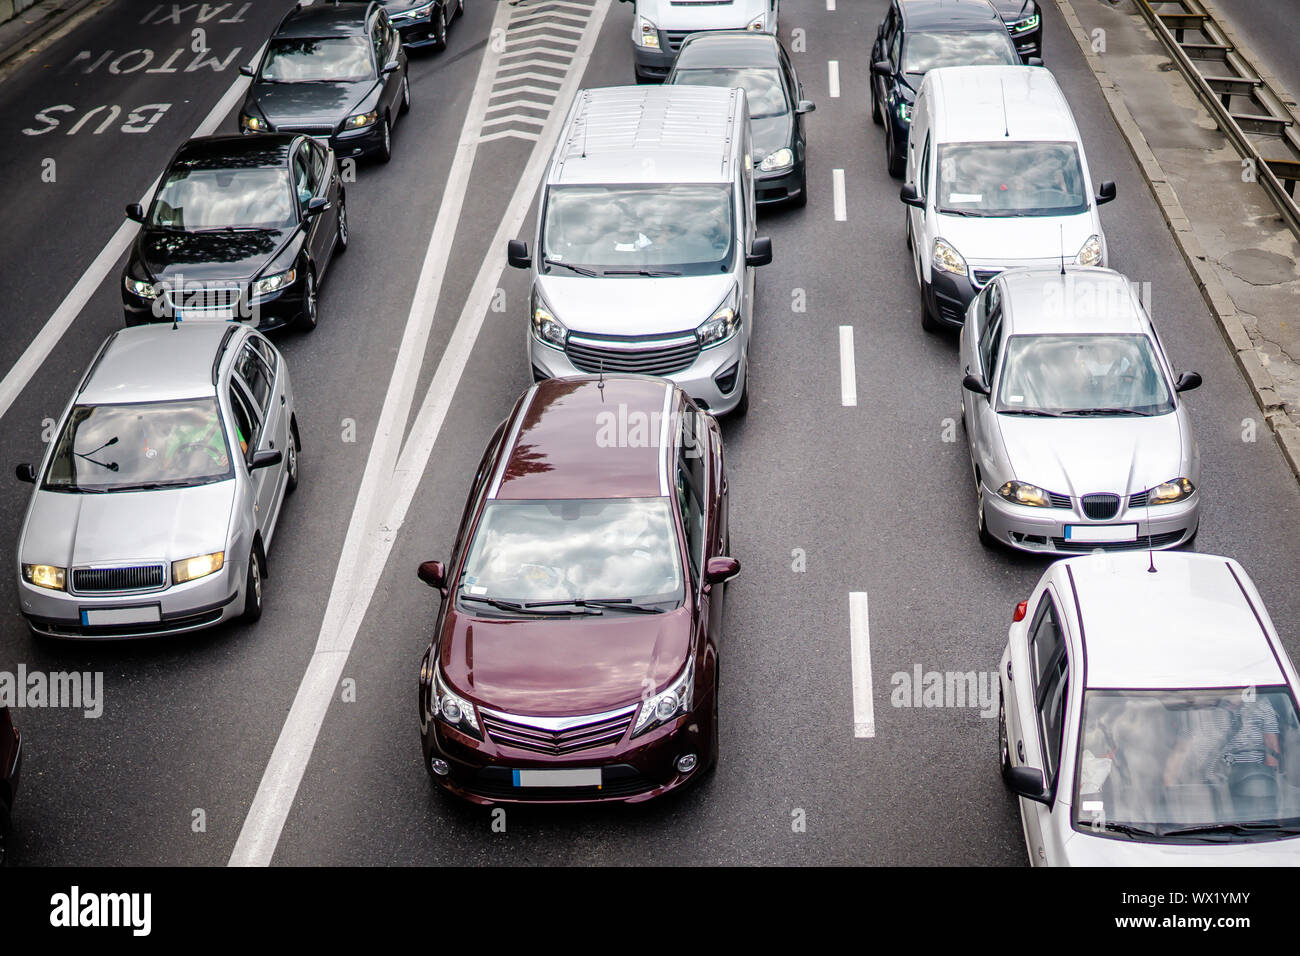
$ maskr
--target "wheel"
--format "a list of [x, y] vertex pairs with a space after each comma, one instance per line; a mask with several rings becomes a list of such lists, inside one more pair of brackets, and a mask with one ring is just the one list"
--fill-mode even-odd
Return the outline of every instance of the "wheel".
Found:
[[387, 163], [391, 159], [392, 153], [390, 116], [386, 113], [382, 122], [382, 141], [378, 154], [378, 158], [381, 163]]
[[749, 407], [748, 370], [746, 368], [746, 374], [741, 397], [738, 404], [730, 413], [730, 417], [739, 418], [746, 415]]
[[458, 18], [464, 14], [464, 0], [458, 0], [457, 4], [457, 8], [454, 14], [454, 18]]
[[402, 99], [400, 107], [400, 115], [404, 115], [409, 112], [411, 103], [411, 96], [409, 78], [409, 74], [403, 77], [403, 84]]
[[990, 534], [987, 528], [981, 493], [981, 497], [977, 505], [977, 522], [978, 536], [981, 544], [985, 547], [994, 550], [1000, 549], [1000, 542]]
[[889, 175], [894, 178], [902, 178], [904, 170], [904, 164], [903, 157], [896, 155], [895, 145], [892, 127], [892, 123], [886, 125], [886, 158]]
[[871, 86], [871, 118], [874, 125], [883, 126], [883, 117], [876, 94], [874, 80]]
[[298, 327], [303, 331], [311, 331], [316, 328], [318, 320], [318, 299], [317, 286], [314, 271], [308, 266], [305, 277], [304, 300], [303, 310], [298, 319]]
[[802, 208], [806, 207], [808, 199], [807, 194], [807, 185], [806, 164], [801, 174], [800, 186], [800, 190], [797, 196], [792, 200], [790, 204], [792, 208]]
[[447, 4], [450, 0], [445, 0], [439, 7], [437, 26], [437, 34], [434, 45], [434, 48], [438, 50], [445, 50], [447, 45], [448, 27], [449, 19], [447, 9]]
[[999, 707], [998, 726], [1000, 771], [1004, 781], [1009, 777], [1011, 768], [1009, 741], [1006, 722], [1005, 705], [1001, 689], [999, 687]]
[[345, 253], [348, 247], [349, 239], [346, 201], [340, 195], [339, 206], [339, 212], [337, 224], [337, 232], [335, 248], [338, 254]]
[[286, 473], [287, 471], [286, 494], [294, 492], [299, 484], [299, 462], [300, 442], [296, 422], [291, 419], [289, 446], [287, 450]]
[[246, 623], [253, 623], [259, 620], [262, 614], [263, 604], [263, 578], [261, 562], [256, 547], [250, 550], [245, 590], [245, 602], [241, 620]]
[[944, 331], [944, 327], [933, 315], [928, 305], [926, 297], [922, 291], [921, 300], [921, 324], [924, 331], [933, 334], [938, 334]]

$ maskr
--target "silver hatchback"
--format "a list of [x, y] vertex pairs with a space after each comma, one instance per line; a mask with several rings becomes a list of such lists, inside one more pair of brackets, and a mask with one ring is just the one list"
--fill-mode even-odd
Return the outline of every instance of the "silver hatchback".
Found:
[[261, 616], [267, 552], [287, 494], [297, 486], [300, 443], [288, 370], [278, 350], [259, 332], [237, 324], [185, 323], [127, 328], [105, 341], [64, 413], [39, 469], [27, 464], [17, 466], [18, 478], [36, 484], [19, 538], [17, 578], [21, 611], [34, 632], [56, 638], [119, 638], [191, 632], [239, 616], [250, 623]]

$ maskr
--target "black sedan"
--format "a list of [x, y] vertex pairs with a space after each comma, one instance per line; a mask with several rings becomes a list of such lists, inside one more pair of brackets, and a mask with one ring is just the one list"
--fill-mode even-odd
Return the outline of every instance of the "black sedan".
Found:
[[10, 837], [10, 822], [12, 809], [20, 778], [22, 758], [22, 747], [21, 736], [12, 723], [8, 707], [0, 704], [0, 866], [6, 862]]
[[406, 47], [414, 49], [428, 47], [438, 50], [445, 49], [451, 21], [464, 13], [464, 0], [381, 0], [391, 19], [393, 26], [397, 28]]
[[138, 203], [127, 206], [127, 217], [142, 224], [123, 275], [123, 299], [128, 326], [153, 321], [223, 320], [248, 322], [263, 331], [291, 323], [310, 331], [318, 322], [317, 289], [333, 256], [347, 249], [348, 233], [345, 193], [336, 159], [329, 147], [303, 135], [269, 134], [253, 137], [234, 135], [194, 138], [181, 147], [162, 176], [147, 213]]
[[1042, 26], [1040, 10], [1036, 0], [991, 0], [1004, 21], [1023, 62], [1029, 65], [1031, 58], [1042, 58]]
[[[881, 24], [872, 50], [871, 105], [873, 123], [885, 126], [885, 152], [889, 175], [900, 178], [904, 169], [906, 147], [913, 103], [924, 74], [932, 68], [971, 65], [1019, 65], [1022, 60], [1009, 36], [1007, 27], [990, 0], [893, 0]], [[1041, 61], [1033, 57], [1030, 62], [1041, 66]]]
[[749, 31], [708, 31], [689, 36], [680, 48], [665, 83], [744, 89], [750, 113], [756, 199], [759, 204], [787, 203], [802, 208], [807, 202], [805, 115], [815, 109], [813, 102], [803, 99], [803, 91], [787, 53], [776, 36]]
[[240, 113], [240, 128], [249, 134], [272, 131], [304, 133], [327, 142], [343, 158], [371, 156], [385, 162], [391, 157], [392, 130], [398, 116], [410, 108], [410, 89], [406, 57], [400, 37], [382, 6], [374, 0], [368, 3], [345, 3], [294, 8], [279, 24], [256, 69], [245, 67], [243, 72], [254, 78]]

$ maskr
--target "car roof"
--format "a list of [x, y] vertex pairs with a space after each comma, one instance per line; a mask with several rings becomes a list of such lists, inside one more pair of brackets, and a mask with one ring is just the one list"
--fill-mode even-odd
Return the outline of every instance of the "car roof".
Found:
[[1018, 142], [1079, 141], [1078, 131], [1067, 102], [1051, 72], [1041, 67], [1006, 65], [940, 67], [927, 72], [923, 83], [931, 87], [933, 96], [932, 112], [936, 129], [936, 142]]
[[173, 163], [183, 162], [192, 168], [225, 169], [236, 163], [240, 168], [283, 166], [287, 161], [290, 148], [298, 137], [292, 134], [274, 133], [265, 133], [253, 136], [233, 134], [196, 137], [189, 140], [177, 151]]
[[93, 367], [77, 398], [79, 404], [110, 404], [172, 400], [215, 395], [213, 372], [214, 359], [228, 332], [238, 332], [241, 327], [223, 322], [183, 322], [174, 326], [168, 323], [147, 324], [120, 330], [111, 337]]
[[1165, 550], [1154, 555], [1139, 551], [1075, 557], [1059, 564], [1067, 568], [1077, 594], [1086, 656], [1086, 686], [1090, 688], [1183, 688], [1253, 686], [1286, 683], [1285, 674], [1242, 582], [1248, 579], [1242, 567], [1227, 557]]
[[317, 3], [310, 6], [299, 6], [284, 18], [275, 32], [274, 38], [321, 38], [366, 35], [371, 3], [349, 1], [339, 3]]
[[992, 27], [1005, 32], [1005, 25], [995, 7], [987, 0], [899, 0], [899, 9], [906, 29], [921, 29], [929, 31], [959, 31]]
[[569, 499], [664, 496], [668, 493], [663, 437], [668, 426], [665, 410], [672, 416], [677, 389], [671, 382], [648, 376], [605, 376], [602, 387], [600, 375], [544, 380], [526, 393], [508, 422], [505, 441], [489, 496], [498, 499]]
[[1010, 334], [1079, 333], [1145, 333], [1149, 324], [1130, 279], [1114, 270], [1091, 267], [1067, 266], [1064, 276], [1055, 268], [1010, 269], [996, 277], [1003, 288], [1004, 329]]
[[625, 183], [641, 175], [647, 159], [652, 158], [655, 183], [730, 183], [736, 173], [732, 167], [737, 119], [745, 105], [743, 91], [712, 87], [671, 85], [607, 87], [580, 91], [566, 126], [548, 182], [563, 184]]
[[735, 31], [711, 31], [698, 33], [688, 36], [678, 52], [673, 69], [685, 69], [777, 66], [779, 62], [779, 41], [771, 34], [739, 30]]

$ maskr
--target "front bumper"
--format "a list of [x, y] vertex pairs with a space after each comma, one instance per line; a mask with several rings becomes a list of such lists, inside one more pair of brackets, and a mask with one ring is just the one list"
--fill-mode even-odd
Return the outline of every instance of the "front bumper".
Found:
[[970, 303], [979, 292], [979, 288], [967, 277], [931, 269], [932, 281], [923, 287], [924, 306], [934, 318], [940, 322], [953, 328], [961, 328], [964, 324], [966, 311]]
[[435, 27], [435, 15], [438, 11], [436, 7], [423, 17], [411, 19], [398, 19], [395, 15], [392, 19], [393, 26], [398, 30], [403, 46], [410, 48], [419, 48], [437, 43], [437, 31]]
[[[983, 491], [985, 522], [988, 533], [999, 542], [1021, 551], [1069, 555], [1090, 553], [1094, 551], [1137, 550], [1172, 548], [1184, 543], [1195, 534], [1199, 521], [1200, 492], [1195, 492], [1184, 501], [1161, 505], [1130, 507], [1125, 502], [1112, 520], [1098, 521], [1083, 516], [1076, 498], [1072, 508], [1043, 508], [1012, 504], [997, 494], [996, 490], [985, 487]], [[1096, 527], [1136, 525], [1136, 538], [1128, 541], [1088, 542], [1066, 539], [1066, 525]]]
[[[264, 332], [290, 325], [302, 316], [305, 305], [303, 278], [299, 278], [288, 288], [258, 298], [235, 309], [233, 321], [238, 321]], [[156, 299], [145, 299], [125, 290], [122, 296], [126, 326], [173, 321], [170, 310], [163, 308], [161, 316], [153, 311]], [[223, 310], [182, 309], [181, 321], [231, 321], [230, 312]]]
[[794, 165], [784, 170], [779, 170], [768, 173], [756, 171], [754, 180], [756, 203], [761, 206], [783, 203], [798, 197], [803, 189], [803, 161], [797, 159]]
[[1009, 34], [1022, 61], [1026, 62], [1031, 57], [1041, 57], [1042, 24], [1040, 19], [1039, 25], [1033, 30], [1018, 34], [1009, 30]]
[[668, 46], [668, 41], [665, 31], [659, 30], [661, 48], [657, 49], [644, 47], [633, 41], [634, 67], [637, 79], [662, 81], [670, 72], [675, 56]]

